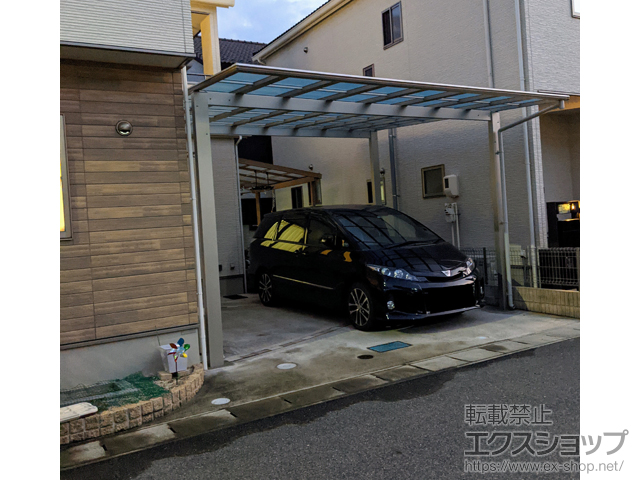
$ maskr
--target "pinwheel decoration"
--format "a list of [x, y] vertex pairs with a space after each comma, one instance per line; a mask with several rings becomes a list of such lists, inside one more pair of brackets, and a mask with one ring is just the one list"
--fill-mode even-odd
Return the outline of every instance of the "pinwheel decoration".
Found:
[[178, 371], [177, 366], [177, 362], [179, 357], [187, 358], [187, 354], [186, 351], [189, 350], [190, 346], [189, 344], [185, 344], [183, 338], [180, 338], [177, 343], [177, 346], [174, 342], [169, 344], [172, 349], [167, 355], [172, 355], [175, 363], [176, 368], [176, 372]]

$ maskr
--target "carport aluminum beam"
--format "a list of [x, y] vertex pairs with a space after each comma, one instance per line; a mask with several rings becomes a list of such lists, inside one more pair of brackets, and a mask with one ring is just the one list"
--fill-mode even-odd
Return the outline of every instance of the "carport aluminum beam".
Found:
[[195, 124], [202, 217], [202, 241], [205, 269], [207, 325], [210, 367], [223, 366], [222, 327], [215, 205], [211, 148], [211, 136], [233, 137], [249, 135], [342, 138], [369, 138], [372, 187], [375, 203], [380, 204], [380, 176], [377, 131], [444, 120], [487, 121], [489, 132], [492, 202], [494, 217], [494, 233], [502, 307], [507, 308], [506, 291], [510, 286], [508, 267], [510, 250], [507, 222], [504, 167], [500, 149], [500, 111], [538, 105], [546, 107], [568, 99], [566, 95], [548, 94], [440, 84], [297, 70], [257, 65], [236, 64], [191, 88]]

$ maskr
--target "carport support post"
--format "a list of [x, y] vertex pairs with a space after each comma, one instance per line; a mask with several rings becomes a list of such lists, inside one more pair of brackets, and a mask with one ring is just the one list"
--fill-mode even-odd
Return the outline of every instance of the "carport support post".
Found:
[[213, 167], [208, 109], [208, 99], [205, 93], [193, 93], [193, 104], [195, 131], [195, 140], [197, 153], [202, 232], [202, 245], [204, 264], [207, 336], [209, 367], [214, 368], [222, 366], [224, 362], [222, 328], [218, 249]]
[[256, 209], [256, 213], [257, 219], [256, 224], [260, 226], [261, 221], [261, 217], [260, 198], [260, 193], [261, 192], [258, 191], [254, 192], [255, 197]]
[[369, 146], [371, 169], [372, 190], [373, 196], [374, 204], [378, 205], [382, 205], [381, 192], [381, 183], [380, 168], [378, 144], [378, 136], [377, 131], [370, 132]]
[[500, 114], [496, 112], [491, 114], [491, 119], [488, 123], [489, 127], [490, 160], [491, 172], [492, 205], [494, 220], [494, 238], [496, 254], [496, 260], [498, 275], [498, 287], [500, 292], [498, 299], [500, 308], [507, 309], [506, 278], [506, 265], [505, 261], [506, 257], [504, 214], [502, 192], [502, 181], [500, 147], [499, 136], [498, 132], [500, 128]]

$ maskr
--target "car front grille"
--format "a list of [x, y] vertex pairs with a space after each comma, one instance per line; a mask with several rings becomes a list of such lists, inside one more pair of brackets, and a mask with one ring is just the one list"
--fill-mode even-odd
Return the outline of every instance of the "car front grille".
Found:
[[460, 286], [428, 289], [419, 294], [414, 294], [407, 292], [395, 293], [394, 297], [397, 310], [406, 313], [416, 314], [437, 313], [476, 306], [476, 301], [473, 284]]

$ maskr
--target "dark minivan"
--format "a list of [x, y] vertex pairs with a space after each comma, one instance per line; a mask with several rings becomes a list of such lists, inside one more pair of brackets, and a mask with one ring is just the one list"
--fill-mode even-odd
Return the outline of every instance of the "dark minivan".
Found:
[[481, 307], [484, 296], [484, 281], [477, 272], [474, 261], [420, 223], [399, 211], [386, 207], [370, 206], [334, 206], [297, 209], [268, 214], [260, 224], [249, 249], [249, 291], [257, 292], [264, 305], [271, 306], [280, 298], [289, 297], [324, 304], [340, 305], [347, 311], [354, 326], [362, 330], [371, 330], [379, 321], [415, 320], [437, 315], [460, 312]]

